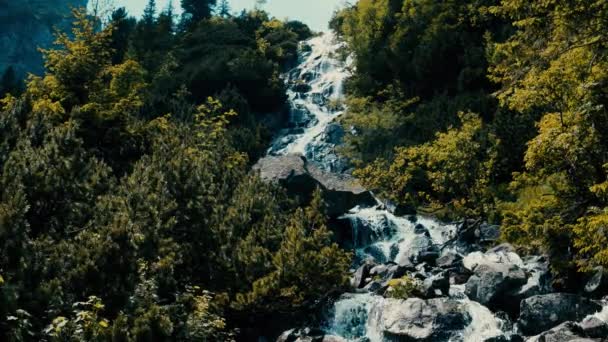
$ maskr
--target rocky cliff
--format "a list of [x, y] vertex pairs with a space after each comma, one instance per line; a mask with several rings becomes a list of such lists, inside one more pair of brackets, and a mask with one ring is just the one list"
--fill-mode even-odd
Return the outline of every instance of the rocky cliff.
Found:
[[53, 36], [54, 28], [64, 30], [68, 28], [71, 21], [70, 16], [70, 9], [86, 6], [88, 0], [22, 0], [16, 1], [0, 0], [0, 74], [4, 72], [8, 67], [12, 66], [20, 78], [28, 72], [39, 74], [43, 71], [43, 60], [38, 48], [51, 46], [54, 40]]

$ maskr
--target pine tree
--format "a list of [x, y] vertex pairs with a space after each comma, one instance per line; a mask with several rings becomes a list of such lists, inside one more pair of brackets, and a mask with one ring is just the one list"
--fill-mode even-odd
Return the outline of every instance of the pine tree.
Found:
[[4, 97], [4, 95], [9, 93], [13, 95], [17, 95], [20, 91], [19, 81], [18, 80], [13, 66], [9, 66], [4, 72], [0, 81], [0, 98]]
[[216, 4], [216, 0], [182, 0], [181, 3], [183, 9], [185, 13], [190, 15], [188, 21], [193, 22], [197, 22], [200, 20], [209, 18], [212, 14], [213, 8]]
[[231, 16], [231, 8], [228, 0], [221, 0], [219, 5], [218, 6], [217, 12], [219, 16], [226, 18]]
[[153, 25], [155, 21], [156, 11], [156, 1], [154, 0], [149, 0], [144, 10], [142, 18], [144, 23], [148, 26], [152, 26]]

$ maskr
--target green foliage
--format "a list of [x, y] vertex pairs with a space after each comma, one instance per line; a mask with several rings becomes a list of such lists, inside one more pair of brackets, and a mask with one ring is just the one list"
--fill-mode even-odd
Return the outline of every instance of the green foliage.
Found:
[[210, 18], [217, 0], [181, 0], [181, 5], [185, 13], [191, 17], [186, 20], [193, 22], [197, 22], [202, 19]]
[[400, 299], [404, 300], [419, 295], [421, 291], [421, 285], [419, 281], [406, 275], [401, 278], [393, 279], [388, 282], [388, 288], [385, 293], [386, 297]]
[[581, 270], [587, 270], [596, 265], [605, 265], [605, 247], [601, 247], [603, 239], [604, 209], [608, 204], [602, 191], [606, 178], [605, 164], [608, 153], [605, 103], [606, 59], [602, 52], [606, 46], [606, 42], [599, 33], [604, 29], [608, 5], [605, 1], [580, 2], [557, 1], [542, 3], [505, 0], [498, 6], [490, 8], [491, 12], [512, 20], [516, 32], [506, 41], [492, 46], [490, 77], [504, 86], [497, 94], [502, 105], [525, 115], [540, 117], [537, 135], [528, 142], [524, 160], [525, 170], [512, 185], [518, 189], [517, 202], [505, 204], [508, 227], [507, 237], [514, 237], [523, 244], [536, 241], [551, 254], [558, 272], [565, 273], [577, 264]]
[[275, 312], [294, 313], [314, 306], [318, 300], [328, 297], [334, 292], [345, 288], [348, 282], [347, 270], [350, 262], [350, 255], [331, 242], [331, 234], [325, 226], [325, 219], [322, 209], [321, 193], [317, 190], [310, 205], [305, 210], [299, 209], [292, 216], [284, 232], [280, 246], [272, 258], [272, 269], [268, 274], [255, 281], [251, 292], [237, 295], [237, 308], [242, 309], [254, 306], [253, 311], [262, 313]]
[[[571, 286], [575, 269], [586, 271], [598, 265], [606, 266], [605, 215], [608, 204], [605, 192], [607, 175], [605, 165], [608, 160], [606, 98], [607, 61], [604, 52], [608, 42], [602, 34], [605, 30], [608, 2], [601, 0], [590, 1], [457, 1], [362, 0], [335, 14], [330, 26], [347, 42], [354, 59], [355, 73], [347, 85], [349, 93], [348, 108], [343, 120], [347, 133], [344, 153], [355, 161], [355, 175], [379, 194], [400, 203], [448, 210], [459, 215], [471, 215], [502, 223], [504, 238], [530, 251], [539, 249], [549, 254], [560, 285]], [[457, 117], [458, 112], [480, 113], [479, 117], [465, 116]]]
[[448, 129], [446, 133], [437, 133], [435, 140], [421, 145], [397, 148], [392, 163], [380, 159], [362, 169], [356, 170], [354, 174], [370, 189], [379, 189], [379, 194], [397, 202], [405, 204], [439, 206], [449, 203], [458, 214], [472, 214], [481, 215], [485, 214], [483, 205], [488, 199], [489, 188], [492, 179], [495, 154], [496, 139], [483, 125], [480, 118], [473, 114], [460, 113], [462, 127]]
[[[283, 254], [293, 259], [289, 244], [299, 233], [306, 238], [297, 251], [311, 258], [292, 271], [308, 275], [305, 265], [324, 266], [326, 283], [308, 289], [295, 274], [280, 280], [276, 287], [299, 289], [294, 298], [302, 299], [297, 310], [304, 312], [344, 282], [349, 256], [332, 244], [320, 217], [303, 227], [296, 224], [293, 204], [282, 190], [249, 173], [249, 155], [259, 155], [270, 136], [260, 123], [262, 117], [253, 112], [263, 103], [273, 108], [280, 106], [284, 95], [278, 73], [293, 56], [300, 35], [305, 35], [304, 27], [272, 20], [260, 12], [235, 18], [214, 18], [177, 32], [169, 9], [156, 16], [152, 0], [144, 18], [137, 23], [122, 10], [115, 11], [108, 25], [101, 29], [83, 12], [75, 11], [75, 26], [71, 35], [58, 33], [56, 49], [44, 50], [47, 72], [43, 77], [31, 77], [22, 96], [6, 96], [0, 104], [0, 316], [0, 339], [11, 341], [47, 340], [54, 341], [232, 341], [251, 307], [235, 310], [237, 295], [251, 291], [258, 282], [275, 274]], [[190, 76], [176, 71], [202, 69], [201, 79], [209, 80], [203, 90], [192, 86]], [[267, 54], [259, 50], [256, 37], [270, 41]], [[219, 50], [227, 58], [215, 60], [214, 41], [224, 43]], [[265, 312], [272, 314], [286, 307], [268, 305]], [[196, 61], [196, 50], [209, 59]], [[221, 79], [214, 84], [207, 73], [216, 75]], [[255, 322], [264, 322], [265, 317], [255, 315]], [[226, 80], [225, 67], [233, 72]], [[217, 95], [224, 104], [208, 95]], [[222, 40], [224, 33], [233, 40]]]

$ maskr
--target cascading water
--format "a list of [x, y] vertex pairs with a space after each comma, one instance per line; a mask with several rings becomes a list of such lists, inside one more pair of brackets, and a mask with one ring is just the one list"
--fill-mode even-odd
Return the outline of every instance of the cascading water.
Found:
[[[323, 34], [302, 44], [299, 65], [289, 72], [285, 77], [289, 87], [290, 125], [275, 140], [268, 151], [268, 155], [300, 154], [323, 170], [339, 174], [347, 172], [349, 164], [336, 153], [335, 149], [340, 143], [344, 132], [337, 120], [345, 109], [343, 102], [343, 83], [349, 76], [350, 58], [340, 58], [344, 45], [331, 34]], [[452, 244], [458, 233], [458, 226], [454, 224], [444, 224], [430, 218], [419, 216], [397, 217], [378, 201], [375, 206], [356, 206], [341, 218], [349, 221], [352, 228], [352, 243], [355, 253], [354, 267], [358, 267], [365, 261], [373, 260], [375, 264], [415, 268], [428, 275], [435, 271], [423, 270], [428, 266], [423, 259], [434, 252], [435, 258], [445, 256], [450, 253], [460, 255], [466, 267], [472, 268], [477, 263], [508, 263], [525, 271], [527, 282], [518, 290], [525, 292], [546, 293], [543, 287], [543, 277], [548, 273], [543, 259], [538, 257], [522, 260], [514, 253], [500, 252], [488, 255]], [[385, 338], [381, 330], [382, 321], [393, 317], [382, 317], [382, 311], [375, 310], [388, 300], [368, 289], [363, 293], [345, 294], [335, 302], [324, 329], [330, 333], [351, 340], [379, 342]], [[447, 300], [446, 306], [459, 308], [467, 324], [441, 341], [484, 341], [494, 338], [508, 340], [514, 329], [503, 317], [497, 317], [485, 306], [467, 297], [464, 282], [454, 282], [450, 277], [449, 291], [440, 295]], [[594, 316], [608, 322], [608, 305], [604, 310]]]
[[345, 44], [338, 42], [332, 34], [326, 34], [311, 39], [302, 45], [299, 65], [287, 74], [287, 82], [291, 85], [287, 92], [290, 109], [290, 127], [279, 136], [268, 150], [269, 155], [299, 154], [314, 162], [323, 169], [336, 172], [344, 171], [344, 161], [335, 153], [334, 148], [339, 143], [343, 133], [340, 126], [334, 121], [344, 112], [343, 99], [343, 83], [350, 74], [348, 70], [350, 63], [350, 57], [340, 61], [339, 54]]

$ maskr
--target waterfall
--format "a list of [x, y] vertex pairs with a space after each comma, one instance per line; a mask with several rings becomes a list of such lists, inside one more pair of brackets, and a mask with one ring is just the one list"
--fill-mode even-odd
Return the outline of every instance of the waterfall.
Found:
[[[323, 170], [339, 174], [348, 172], [348, 164], [336, 151], [344, 134], [338, 120], [345, 110], [343, 89], [345, 80], [349, 77], [352, 60], [339, 55], [345, 46], [331, 34], [324, 34], [303, 42], [300, 48], [299, 64], [285, 75], [290, 113], [289, 127], [280, 132], [266, 153], [270, 155], [300, 154]], [[452, 253], [464, 258], [461, 264], [469, 270], [479, 263], [507, 263], [526, 271], [527, 282], [519, 290], [523, 292], [548, 293], [544, 277], [548, 274], [545, 261], [542, 257], [521, 258], [514, 252], [499, 252], [489, 255], [484, 254], [482, 248], [477, 245], [473, 247], [452, 244], [459, 235], [457, 224], [446, 224], [425, 216], [396, 216], [384, 204], [377, 200], [375, 205], [355, 206], [340, 218], [349, 222], [352, 229], [352, 244], [355, 256], [353, 263], [355, 268], [369, 260], [382, 266], [397, 266], [417, 269], [418, 274], [425, 273], [425, 280], [444, 270], [437, 268], [429, 270], [424, 258], [433, 253], [436, 258]], [[462, 319], [456, 323], [458, 329], [438, 339], [444, 341], [466, 341], [509, 340], [515, 329], [508, 318], [495, 314], [485, 306], [468, 298], [464, 283], [454, 281], [450, 278], [449, 291], [440, 291], [442, 302], [435, 301], [422, 311], [422, 319], [428, 319], [428, 310], [436, 310], [450, 320], [456, 309]], [[383, 330], [386, 318], [382, 316], [382, 306], [390, 301], [368, 289], [365, 293], [345, 294], [335, 302], [323, 327], [327, 332], [351, 340], [380, 342], [385, 339]], [[608, 303], [603, 311], [592, 316], [608, 322]], [[428, 305], [417, 298], [399, 303], [422, 306]], [[400, 314], [400, 307], [387, 319], [393, 319]], [[419, 333], [428, 327], [417, 326], [413, 329]], [[431, 316], [431, 329], [434, 322]]]
[[351, 62], [351, 58], [339, 59], [339, 51], [344, 47], [344, 43], [338, 42], [333, 34], [327, 33], [311, 39], [301, 44], [300, 64], [286, 75], [288, 101], [290, 106], [290, 128], [281, 133], [268, 150], [268, 154], [273, 155], [298, 154], [302, 155], [322, 168], [330, 171], [339, 172], [343, 171], [344, 162], [335, 152], [335, 148], [340, 142], [343, 133], [336, 121], [344, 111], [343, 97], [344, 80], [350, 75], [348, 69]]

